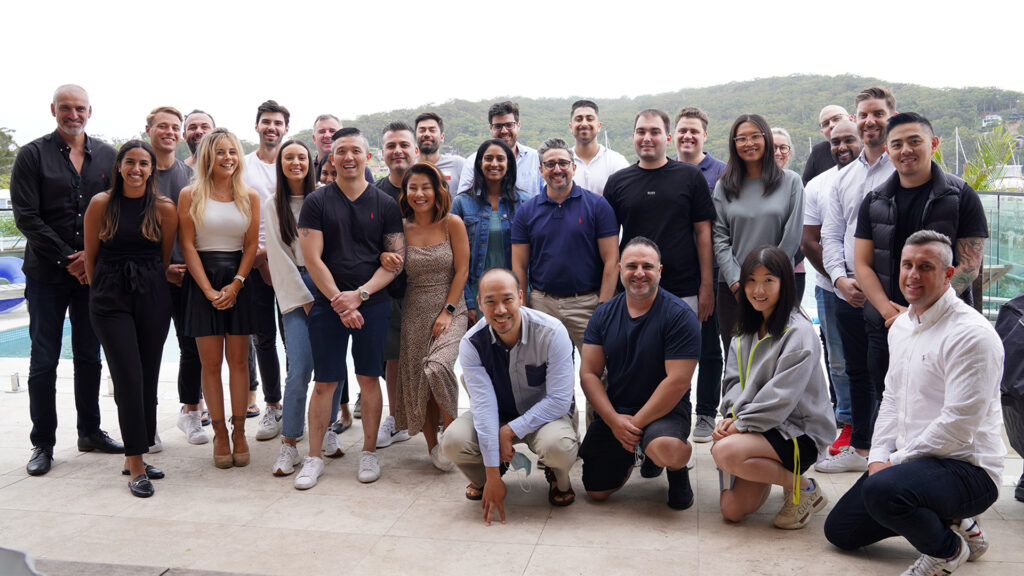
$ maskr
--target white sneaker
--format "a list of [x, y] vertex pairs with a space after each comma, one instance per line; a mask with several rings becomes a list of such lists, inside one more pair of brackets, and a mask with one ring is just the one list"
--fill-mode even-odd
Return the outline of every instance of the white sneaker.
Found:
[[858, 454], [852, 446], [847, 445], [842, 448], [838, 454], [814, 465], [816, 471], [824, 473], [857, 472], [865, 472], [868, 468], [867, 458]]
[[149, 447], [148, 453], [152, 454], [162, 452], [162, 443], [158, 432], [154, 430], [154, 444]]
[[273, 466], [272, 473], [275, 476], [285, 476], [294, 473], [294, 466], [299, 464], [302, 460], [296, 447], [290, 444], [282, 442], [279, 457]]
[[319, 477], [323, 473], [324, 465], [323, 458], [306, 456], [303, 461], [303, 465], [302, 469], [295, 478], [294, 483], [295, 488], [299, 490], [306, 490], [315, 486]]
[[440, 450], [440, 444], [436, 444], [430, 451], [430, 455], [431, 461], [434, 467], [443, 472], [448, 472], [454, 469], [455, 464], [444, 456]]
[[958, 533], [958, 538], [960, 541], [960, 549], [957, 555], [951, 559], [938, 558], [926, 555], [922, 555], [915, 563], [902, 574], [902, 576], [947, 576], [953, 572], [968, 560], [970, 553], [970, 548], [967, 542]]
[[406, 441], [410, 439], [407, 429], [401, 430], [396, 430], [396, 422], [393, 416], [388, 416], [382, 421], [378, 431], [378, 435], [376, 443], [377, 448], [389, 447], [392, 443]]
[[978, 559], [987, 551], [989, 544], [984, 532], [975, 518], [965, 518], [958, 524], [954, 524], [951, 528], [961, 536], [967, 543], [970, 551], [968, 561], [972, 562]]
[[282, 429], [282, 424], [283, 412], [282, 408], [276, 408], [271, 406], [267, 406], [259, 422], [256, 439], [261, 441], [273, 439], [279, 435]]
[[201, 422], [201, 412], [198, 410], [185, 412], [179, 411], [177, 422], [177, 426], [186, 436], [188, 443], [195, 445], [200, 445], [209, 442], [209, 438], [203, 429]]
[[691, 455], [685, 467], [689, 470], [694, 468], [695, 466], [695, 452], [691, 450]]
[[782, 507], [773, 520], [773, 524], [779, 528], [789, 530], [801, 529], [806, 526], [814, 513], [823, 510], [828, 503], [828, 499], [820, 488], [820, 484], [815, 482], [812, 490], [800, 492], [798, 505], [793, 503], [793, 491], [784, 487], [784, 501]]
[[358, 481], [365, 483], [370, 483], [379, 479], [381, 475], [379, 460], [376, 452], [362, 451], [361, 453], [359, 469], [357, 476]]
[[338, 435], [332, 428], [328, 427], [324, 437], [322, 450], [323, 450], [325, 456], [331, 458], [338, 458], [344, 456], [344, 451], [338, 441]]

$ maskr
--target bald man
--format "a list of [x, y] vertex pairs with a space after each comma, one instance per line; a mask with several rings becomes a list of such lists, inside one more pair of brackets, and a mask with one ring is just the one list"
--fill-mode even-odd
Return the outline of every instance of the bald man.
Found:
[[836, 162], [831, 151], [830, 139], [832, 130], [836, 124], [843, 120], [852, 120], [852, 116], [840, 105], [830, 104], [822, 109], [819, 115], [819, 129], [826, 140], [813, 147], [802, 174], [804, 187], [815, 177], [835, 166]]

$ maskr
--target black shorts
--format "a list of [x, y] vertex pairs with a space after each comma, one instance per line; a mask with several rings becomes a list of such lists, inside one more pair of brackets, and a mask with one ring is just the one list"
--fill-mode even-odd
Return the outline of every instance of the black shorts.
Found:
[[[790, 472], [796, 472], [796, 464], [795, 460], [796, 452], [793, 439], [785, 440], [779, 430], [774, 428], [762, 434], [772, 447], [780, 459], [782, 466]], [[799, 449], [800, 465], [800, 474], [804, 473], [814, 465], [817, 459], [818, 453], [815, 443], [806, 435], [801, 435], [795, 439]]]
[[[578, 454], [583, 460], [583, 483], [586, 491], [601, 491], [619, 488], [624, 485], [635, 462], [635, 454], [624, 449], [607, 424], [596, 417], [587, 430]], [[645, 426], [640, 448], [645, 449], [653, 439], [661, 437], [677, 438], [685, 442], [690, 432], [691, 415], [672, 412]]]

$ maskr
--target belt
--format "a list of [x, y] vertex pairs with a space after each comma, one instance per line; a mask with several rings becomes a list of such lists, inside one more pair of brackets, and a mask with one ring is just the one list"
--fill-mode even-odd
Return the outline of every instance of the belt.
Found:
[[546, 292], [533, 288], [533, 292], [537, 294], [555, 299], [564, 299], [584, 297], [598, 294], [598, 290], [594, 290], [582, 292], [578, 292], [566, 294], [554, 294]]

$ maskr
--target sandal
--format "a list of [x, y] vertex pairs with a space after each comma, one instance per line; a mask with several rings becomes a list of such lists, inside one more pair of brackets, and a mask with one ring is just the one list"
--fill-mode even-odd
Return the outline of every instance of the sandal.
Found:
[[255, 404], [251, 404], [253, 405], [248, 406], [245, 416], [246, 418], [250, 418], [259, 417], [261, 413], [260, 408]]
[[465, 494], [466, 499], [473, 501], [478, 501], [482, 500], [483, 489], [471, 483], [466, 487]]
[[201, 413], [201, 426], [205, 427], [211, 424], [211, 420], [210, 418], [209, 411], [204, 409]]
[[553, 471], [549, 468], [545, 468], [545, 478], [549, 483], [549, 487], [548, 500], [551, 505], [559, 507], [571, 505], [575, 500], [575, 494], [571, 486], [565, 492], [558, 489], [558, 485]]

